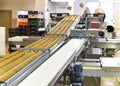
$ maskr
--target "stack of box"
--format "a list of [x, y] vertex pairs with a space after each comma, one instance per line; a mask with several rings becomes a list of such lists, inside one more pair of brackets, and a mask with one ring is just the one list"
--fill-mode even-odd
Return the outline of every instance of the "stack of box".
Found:
[[23, 28], [27, 28], [28, 26], [28, 11], [18, 11], [18, 27]]
[[35, 11], [18, 11], [18, 28], [10, 28], [9, 31], [10, 37], [17, 36], [39, 36], [38, 28], [39, 30], [39, 28], [43, 28], [44, 27], [43, 16], [43, 12]]
[[19, 35], [22, 36], [20, 35], [24, 36], [28, 36], [29, 35], [28, 24], [28, 11], [18, 11], [18, 23]]
[[17, 28], [9, 28], [9, 37], [19, 36], [19, 31], [21, 31]]
[[0, 27], [0, 33], [1, 31], [0, 36], [0, 57], [6, 56], [5, 55], [5, 27]]
[[42, 27], [43, 27], [43, 13], [42, 12], [34, 11], [28, 11], [28, 24], [30, 31], [30, 35], [34, 36], [32, 35], [38, 35], [38, 29]]

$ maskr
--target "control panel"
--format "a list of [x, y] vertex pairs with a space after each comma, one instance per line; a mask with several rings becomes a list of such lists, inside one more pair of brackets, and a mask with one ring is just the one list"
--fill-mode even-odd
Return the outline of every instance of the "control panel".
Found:
[[98, 44], [99, 30], [97, 29], [87, 29], [89, 30], [85, 29], [73, 29], [75, 30], [71, 30], [70, 35], [71, 38], [85, 38], [89, 40], [90, 42], [90, 46], [93, 47], [97, 47], [98, 45]]
[[95, 29], [91, 29], [87, 30], [88, 29], [81, 29], [83, 30], [79, 29], [73, 29], [75, 30], [71, 30], [71, 35], [70, 35], [73, 39], [74, 37], [81, 38], [98, 38], [99, 34], [99, 30]]

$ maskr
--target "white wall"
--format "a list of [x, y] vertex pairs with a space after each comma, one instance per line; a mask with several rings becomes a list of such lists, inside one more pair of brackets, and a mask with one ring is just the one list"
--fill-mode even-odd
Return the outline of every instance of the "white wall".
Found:
[[114, 2], [113, 4], [114, 8], [112, 9], [114, 9], [113, 13], [114, 13], [113, 17], [116, 21], [116, 27], [119, 28], [120, 28], [120, 2]]
[[50, 13], [66, 13], [68, 11], [64, 8], [59, 7], [57, 3], [55, 2], [51, 2], [51, 0], [46, 0], [45, 7], [45, 27], [47, 27], [47, 26], [51, 20], [50, 17]]
[[8, 1], [4, 0], [0, 0], [0, 10], [11, 10], [12, 12], [12, 18], [11, 22], [12, 20], [12, 25], [10, 26], [14, 27], [17, 27], [17, 11], [20, 10], [35, 10], [35, 0], [6, 0]]
[[6, 56], [5, 55], [5, 27], [0, 27], [0, 57]]
[[[4, 0], [0, 0], [0, 10], [12, 10], [13, 12], [13, 18], [17, 17], [15, 16], [16, 14], [14, 16], [15, 11], [20, 10], [34, 10], [35, 8], [35, 0], [32, 0], [28, 2], [27, 1], [19, 0], [8, 0], [8, 3], [7, 1], [3, 3], [2, 1]], [[23, 2], [22, 3], [22, 1], [23, 1]]]
[[44, 18], [45, 16], [45, 0], [35, 0], [35, 6], [34, 4], [35, 8], [34, 10], [40, 11], [43, 12]]
[[55, 7], [57, 8], [56, 13], [67, 13], [67, 9], [63, 8]]
[[45, 7], [45, 27], [47, 27], [47, 26], [51, 20], [50, 17], [50, 13], [55, 13], [56, 11], [56, 7], [53, 1], [52, 3], [51, 0], [46, 0]]
[[48, 0], [48, 3], [47, 8], [49, 13], [56, 12], [56, 8], [55, 3], [50, 1], [51, 0]]

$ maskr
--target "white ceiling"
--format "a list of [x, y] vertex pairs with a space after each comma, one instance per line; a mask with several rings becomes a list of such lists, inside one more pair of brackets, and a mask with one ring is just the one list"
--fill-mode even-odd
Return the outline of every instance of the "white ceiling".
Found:
[[[71, 2], [72, 3], [76, 0], [70, 0], [72, 1], [68, 0], [52, 0], [50, 1], [56, 3], [57, 6], [61, 8], [65, 8], [69, 5], [67, 4]], [[81, 1], [88, 2], [95, 2], [99, 0], [83, 0]]]
[[66, 8], [68, 6], [68, 2], [55, 2], [58, 7], [62, 8]]

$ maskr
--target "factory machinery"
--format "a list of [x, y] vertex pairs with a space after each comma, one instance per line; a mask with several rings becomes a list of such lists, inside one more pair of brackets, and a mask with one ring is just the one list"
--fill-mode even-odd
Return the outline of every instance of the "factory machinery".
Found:
[[[89, 22], [89, 25], [96, 26], [94, 27], [89, 26], [88, 28], [82, 28], [78, 29], [78, 27], [70, 32], [70, 38], [75, 39], [75, 38], [80, 39], [84, 39], [88, 40], [88, 44], [85, 49], [84, 52], [84, 57], [79, 59], [78, 61], [81, 62], [82, 66], [83, 66], [83, 70], [82, 74], [85, 76], [90, 77], [94, 77], [96, 81], [96, 85], [94, 86], [100, 86], [100, 81], [100, 77], [120, 77], [120, 69], [119, 71], [120, 65], [120, 59], [119, 57], [115, 57], [115, 53], [120, 50], [120, 39], [116, 39], [114, 32], [115, 30], [113, 29], [115, 28], [110, 25], [109, 25], [103, 29], [101, 28], [97, 28], [96, 25], [97, 23]], [[92, 21], [94, 21], [95, 22], [94, 17]], [[110, 34], [106, 36], [105, 34]], [[91, 84], [93, 82], [92, 80]], [[106, 30], [108, 31], [103, 31]], [[92, 18], [91, 16], [90, 18]], [[98, 78], [99, 80], [97, 80]], [[107, 84], [106, 86], [108, 86]]]
[[[41, 38], [37, 41], [30, 44], [23, 48], [18, 48], [18, 50], [2, 58], [0, 58], [0, 86], [51, 86], [55, 86], [58, 81], [59, 81], [61, 76], [65, 73], [66, 69], [70, 67], [70, 71], [72, 75], [73, 76], [70, 75], [71, 82], [72, 86], [84, 86], [83, 80], [83, 76], [81, 75], [88, 76], [93, 76], [97, 77], [104, 76], [116, 76], [114, 77], [120, 76], [119, 70], [120, 60], [115, 58], [107, 58], [102, 57], [102, 50], [103, 49], [105, 45], [110, 45], [105, 47], [110, 48], [111, 48], [111, 45], [115, 48], [120, 46], [120, 44], [119, 40], [115, 39], [110, 40], [110, 39], [101, 38], [100, 39], [101, 35], [99, 35], [99, 30], [89, 29], [84, 30], [80, 29], [74, 29], [81, 18], [78, 16], [67, 16], [62, 20], [49, 32], [43, 37]], [[78, 60], [79, 55], [82, 51], [85, 53], [85, 57]], [[115, 41], [114, 43], [113, 40], [117, 40], [117, 46]], [[111, 61], [115, 61], [117, 64], [112, 63]]]
[[32, 72], [49, 57], [61, 46], [62, 46], [63, 42], [62, 40], [63, 40], [70, 34], [69, 31], [69, 30], [74, 28], [79, 19], [79, 17], [77, 16], [67, 16], [61, 21], [46, 35], [37, 41], [23, 48], [21, 48], [18, 50], [10, 54], [5, 56], [5, 57], [0, 58], [0, 86], [15, 86], [19, 83]]
[[[70, 40], [66, 42], [68, 43], [62, 44], [63, 46], [52, 55], [51, 55], [49, 59], [47, 60], [41, 65], [22, 82], [17, 86], [34, 86], [32, 85], [38, 86], [36, 85], [45, 86], [56, 86], [56, 82], [57, 84], [60, 79], [61, 75], [67, 76], [71, 77], [70, 78], [69, 86], [70, 84], [73, 86], [84, 86], [84, 81], [83, 76], [94, 77], [99, 77], [103, 76], [110, 77], [119, 77], [120, 75], [120, 59], [118, 58], [110, 58], [103, 54], [105, 49], [107, 48], [110, 49], [115, 49], [120, 47], [120, 40], [118, 39], [113, 39], [107, 38], [109, 39], [104, 38], [102, 34], [101, 36], [101, 30], [99, 29], [72, 29], [72, 27], [71, 26], [70, 34], [66, 35], [65, 37], [69, 36]], [[96, 80], [97, 86], [101, 85], [100, 84], [99, 81]], [[84, 53], [83, 57], [79, 54]], [[32, 83], [28, 83], [31, 81], [32, 81]], [[74, 27], [76, 26], [75, 24]], [[78, 58], [79, 57], [81, 58]], [[69, 74], [66, 74], [67, 73]]]

